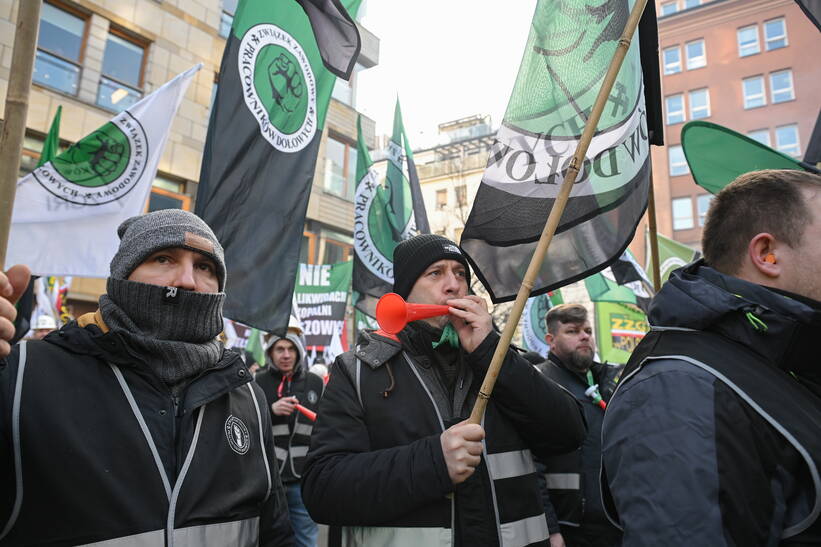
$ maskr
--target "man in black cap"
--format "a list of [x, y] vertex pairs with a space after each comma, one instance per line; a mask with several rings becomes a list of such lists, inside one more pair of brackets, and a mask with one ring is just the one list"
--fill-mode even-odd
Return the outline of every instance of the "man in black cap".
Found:
[[8, 351], [7, 341], [12, 341], [13, 302], [27, 282], [27, 268], [15, 267], [0, 277], [0, 354], [8, 356], [0, 362], [0, 535], [2, 545], [66, 545], [89, 544], [202, 546], [207, 545], [293, 545], [284, 494], [277, 470], [270, 421], [263, 394], [236, 353], [224, 349], [220, 339], [226, 273], [222, 248], [210, 228], [195, 215], [179, 210], [164, 210], [127, 219], [118, 229], [120, 242], [99, 308], [40, 340], [23, 342]]
[[341, 527], [336, 541], [348, 546], [367, 545], [483, 545], [544, 545], [549, 536], [531, 452], [541, 456], [570, 451], [578, 447], [586, 432], [579, 408], [573, 398], [512, 351], [508, 352], [481, 426], [466, 422], [498, 341], [485, 300], [469, 293], [470, 272], [465, 258], [455, 243], [437, 235], [420, 235], [399, 244], [394, 253], [394, 291], [411, 303], [448, 305], [450, 314], [409, 323], [395, 341], [377, 333], [363, 333], [354, 350], [337, 358], [320, 407], [303, 476], [303, 499], [315, 521]]

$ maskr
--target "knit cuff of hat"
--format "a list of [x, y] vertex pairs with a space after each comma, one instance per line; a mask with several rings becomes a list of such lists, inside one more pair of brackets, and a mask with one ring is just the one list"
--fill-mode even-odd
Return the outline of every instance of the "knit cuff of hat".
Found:
[[[125, 318], [114, 318], [120, 326], [126, 330], [159, 340], [198, 343], [207, 342], [217, 337], [224, 328], [222, 312], [225, 293], [202, 293], [183, 289], [153, 285], [129, 280], [109, 278], [107, 282], [107, 296], [124, 314]], [[100, 299], [104, 322], [113, 329], [116, 325], [111, 322], [102, 305], [105, 295]]]

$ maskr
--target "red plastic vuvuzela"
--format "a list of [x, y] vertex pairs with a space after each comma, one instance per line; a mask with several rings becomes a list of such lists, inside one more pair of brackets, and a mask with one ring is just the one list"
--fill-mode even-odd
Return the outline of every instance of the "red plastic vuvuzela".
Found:
[[449, 306], [424, 304], [408, 303], [399, 295], [395, 293], [386, 293], [376, 304], [376, 319], [380, 329], [386, 333], [393, 335], [401, 331], [408, 322], [438, 316], [449, 314]]

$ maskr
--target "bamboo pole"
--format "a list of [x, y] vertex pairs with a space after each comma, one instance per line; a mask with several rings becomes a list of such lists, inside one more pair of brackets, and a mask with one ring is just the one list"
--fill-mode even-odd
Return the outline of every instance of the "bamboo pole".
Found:
[[570, 162], [567, 173], [546, 223], [515, 300], [508, 319], [494, 353], [469, 419], [469, 423], [480, 424], [504, 359], [528, 298], [532, 290], [534, 282], [559, 223], [567, 203], [578, 173], [598, 124], [600, 117], [627, 52], [641, 16], [644, 10], [647, 0], [636, 0], [625, 27], [588, 119], [576, 150]]
[[660, 290], [661, 284], [658, 244], [656, 212], [655, 206], [654, 195], [653, 177], [651, 172], [650, 179], [650, 184], [648, 194], [648, 229], [651, 255], [653, 279], [654, 290], [656, 293]]
[[18, 12], [4, 115], [4, 121], [0, 138], [0, 267], [5, 264], [10, 227], [23, 142], [25, 134], [29, 92], [32, 76], [39, 24], [41, 0], [25, 0], [17, 3]]

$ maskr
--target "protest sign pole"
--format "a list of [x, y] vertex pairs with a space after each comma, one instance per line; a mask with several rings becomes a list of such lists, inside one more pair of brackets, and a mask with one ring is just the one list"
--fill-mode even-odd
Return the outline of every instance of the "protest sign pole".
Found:
[[654, 292], [655, 290], [656, 294], [660, 290], [661, 282], [658, 243], [657, 224], [653, 183], [653, 176], [651, 171], [648, 198], [648, 232], [650, 245]]
[[633, 36], [645, 7], [647, 0], [636, 0], [596, 99], [575, 152], [570, 162], [566, 175], [530, 262], [505, 326], [480, 389], [469, 419], [469, 423], [480, 424], [504, 359], [528, 298], [567, 203], [574, 184], [610, 93], [628, 50]]
[[29, 94], [32, 76], [39, 24], [41, 0], [25, 0], [17, 3], [18, 9], [16, 29], [3, 120], [2, 132], [0, 136], [0, 266], [5, 265], [5, 261], [23, 142], [25, 134]]

